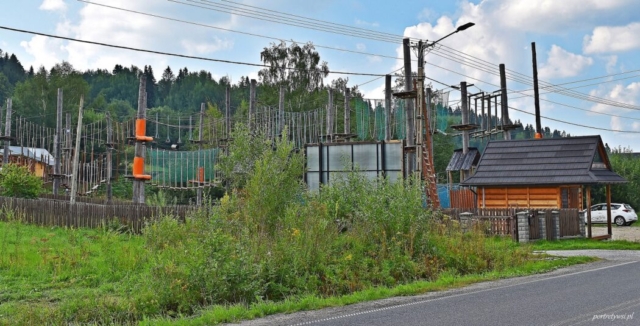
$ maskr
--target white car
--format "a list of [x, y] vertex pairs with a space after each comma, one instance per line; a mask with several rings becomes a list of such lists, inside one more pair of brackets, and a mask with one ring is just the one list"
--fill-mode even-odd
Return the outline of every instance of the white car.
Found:
[[[612, 221], [618, 226], [630, 225], [638, 220], [637, 215], [631, 206], [627, 204], [615, 203], [611, 203], [611, 213]], [[601, 204], [591, 205], [591, 222], [595, 224], [596, 223], [607, 223], [607, 203], [599, 203]], [[587, 215], [585, 210], [584, 215], [585, 225], [587, 222]]]

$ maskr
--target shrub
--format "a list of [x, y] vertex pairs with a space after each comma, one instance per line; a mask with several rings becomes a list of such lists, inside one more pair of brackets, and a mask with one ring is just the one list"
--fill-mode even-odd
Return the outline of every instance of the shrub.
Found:
[[42, 192], [42, 183], [41, 178], [31, 173], [27, 167], [22, 166], [15, 164], [8, 164], [3, 166], [0, 172], [0, 190], [2, 195], [10, 197], [33, 198], [37, 198]]

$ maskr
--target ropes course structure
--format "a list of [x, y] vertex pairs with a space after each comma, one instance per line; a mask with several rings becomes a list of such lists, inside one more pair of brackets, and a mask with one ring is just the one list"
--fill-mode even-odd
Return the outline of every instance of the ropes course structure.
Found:
[[[392, 98], [389, 109], [385, 107], [385, 100], [374, 99], [350, 98], [348, 90], [343, 93], [329, 89], [328, 101], [323, 104], [302, 103], [299, 107], [284, 109], [283, 91], [278, 106], [260, 105], [250, 109], [250, 115], [231, 117], [228, 98], [224, 114], [216, 110], [204, 111], [207, 104], [202, 103], [200, 111], [183, 114], [165, 114], [160, 107], [146, 117], [146, 102], [143, 119], [139, 115], [123, 121], [112, 121], [109, 114], [93, 116], [93, 121], [80, 126], [78, 153], [74, 153], [77, 129], [71, 126], [71, 114], [67, 113], [64, 125], [59, 121], [59, 172], [49, 173], [55, 164], [55, 144], [56, 128], [46, 127], [16, 114], [9, 116], [6, 123], [4, 113], [0, 110], [0, 133], [5, 133], [4, 139], [12, 142], [10, 154], [11, 161], [27, 166], [46, 181], [61, 180], [59, 185], [68, 191], [74, 178], [77, 182], [77, 194], [86, 196], [97, 194], [102, 185], [123, 176], [144, 182], [153, 187], [172, 190], [198, 190], [219, 185], [219, 177], [216, 165], [232, 140], [231, 130], [237, 123], [248, 123], [253, 133], [265, 135], [273, 141], [281, 136], [283, 131], [299, 150], [310, 144], [353, 141], [382, 141], [392, 139], [400, 140], [406, 138], [405, 100]], [[431, 130], [446, 130], [449, 122], [448, 111], [448, 93], [436, 92], [432, 98]], [[77, 156], [78, 163], [77, 176], [73, 176], [73, 163]], [[136, 144], [144, 148], [142, 154], [136, 150], [134, 155], [131, 148]], [[13, 126], [7, 134], [4, 126], [8, 123]]]

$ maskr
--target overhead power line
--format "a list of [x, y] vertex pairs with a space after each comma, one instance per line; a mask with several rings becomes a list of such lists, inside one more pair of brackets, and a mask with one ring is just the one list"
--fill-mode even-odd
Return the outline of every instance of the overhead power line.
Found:
[[[0, 26], [0, 29], [29, 34], [49, 37], [58, 39], [62, 39], [70, 41], [102, 46], [127, 50], [169, 56], [206, 61], [217, 62], [230, 64], [251, 66], [256, 67], [267, 68], [271, 66], [263, 64], [259, 64], [228, 60], [193, 56], [174, 53], [151, 50], [130, 47], [110, 44], [98, 42], [83, 40], [72, 38], [43, 33], [19, 29], [4, 26]], [[329, 71], [330, 74], [354, 75], [365, 76], [384, 76], [383, 74], [361, 73], [355, 72], [333, 71]], [[295, 69], [287, 67], [289, 71]]]
[[[85, 0], [77, 0], [77, 1], [108, 8], [147, 16], [182, 23], [224, 31], [234, 33], [278, 41], [283, 41], [287, 43], [294, 43], [303, 44], [307, 42], [305, 41], [288, 40], [281, 38], [275, 37], [229, 29], [195, 22], [183, 20], [155, 14], [143, 12], [125, 8], [117, 7]], [[403, 60], [403, 58], [392, 56], [359, 51], [320, 45], [314, 43], [314, 47], [350, 53], [372, 56], [374, 56], [396, 60]]]
[[[556, 119], [540, 115], [542, 116], [539, 117], [546, 119], [557, 122], [576, 126], [586, 128], [604, 131], [618, 132], [623, 133], [627, 133], [640, 134], [640, 131], [633, 131], [619, 130], [603, 128], [591, 126], [569, 122], [564, 120]], [[533, 113], [522, 110], [509, 106], [509, 110], [510, 109], [527, 114], [536, 116], [535, 115], [535, 113]]]
[[[432, 53], [454, 62], [471, 67], [499, 77], [499, 72], [495, 65], [476, 57], [467, 54], [458, 50], [448, 47], [445, 45], [441, 45], [434, 49]], [[635, 110], [640, 110], [640, 106], [631, 105], [627, 103], [619, 102], [582, 93], [568, 89], [563, 87], [539, 80], [540, 84], [542, 88], [550, 90], [551, 92], [583, 100], [607, 105]], [[531, 86], [534, 84], [530, 77], [520, 73], [507, 69], [507, 79]]]
[[[500, 76], [494, 65], [486, 61], [440, 44], [431, 50], [433, 54], [448, 60], [477, 69], [496, 76]], [[540, 81], [543, 86], [541, 89], [551, 89], [548, 93], [555, 93], [605, 105], [636, 110], [640, 108], [629, 104], [601, 98], [577, 92], [570, 94], [559, 92], [558, 89], [571, 90], [567, 88], [558, 88], [562, 85], [580, 82], [578, 81], [562, 84], [552, 84]], [[106, 5], [85, 0], [78, 0], [78, 1], [128, 12], [189, 24], [257, 37], [283, 41], [279, 38], [222, 28], [214, 26], [182, 20], [138, 11]], [[344, 49], [314, 44], [315, 47], [357, 54], [375, 56], [397, 60], [403, 60], [403, 58], [386, 55]], [[509, 80], [528, 85], [533, 85], [529, 77], [524, 75], [507, 69]], [[434, 64], [429, 64], [435, 67], [465, 76], [456, 72]], [[587, 80], [599, 79], [620, 74], [611, 75], [592, 78]], [[276, 12], [268, 9], [261, 8], [260, 10]], [[525, 91], [513, 91], [511, 92], [521, 93]], [[297, 15], [286, 14], [291, 16], [302, 17]], [[254, 6], [244, 5], [248, 7], [259, 8]], [[623, 74], [638, 71], [640, 70], [634, 70]], [[335, 24], [333, 25], [346, 26], [348, 25]], [[289, 42], [304, 43], [297, 41], [291, 41]], [[496, 86], [495, 84], [487, 83], [490, 85]], [[225, 2], [234, 2], [225, 0]]]
[[[618, 130], [591, 126], [585, 125], [558, 119], [547, 117], [542, 115], [539, 117], [546, 119], [557, 122], [576, 126], [586, 128], [597, 130], [606, 131], [625, 133], [640, 134], [640, 131], [636, 131]], [[508, 106], [509, 109], [523, 113], [535, 116], [535, 113], [531, 113], [527, 111], [515, 108], [515, 107]], [[441, 82], [435, 81], [443, 84], [445, 84]], [[498, 105], [502, 103], [497, 102]], [[591, 112], [594, 113], [599, 113], [597, 112]], [[482, 91], [484, 90], [478, 88]]]
[[221, 12], [275, 23], [321, 31], [336, 34], [368, 39], [378, 41], [392, 43], [402, 43], [402, 37], [396, 38], [377, 34], [351, 30], [327, 25], [322, 25], [312, 22], [306, 22], [302, 20], [267, 14], [250, 10], [217, 4], [206, 1], [182, 0], [188, 2], [183, 2], [176, 0], [167, 0], [175, 3], [199, 8], [209, 10]]
[[259, 9], [264, 11], [271, 12], [288, 16], [291, 16], [306, 19], [308, 20], [322, 23], [349, 29], [362, 31], [370, 33], [374, 33], [387, 36], [394, 37], [398, 37], [398, 35], [384, 32], [375, 31], [368, 29], [360, 28], [342, 24], [335, 23], [327, 21], [296, 15], [278, 11], [258, 7], [240, 3], [228, 0], [222, 0], [220, 1], [231, 3], [242, 6]]

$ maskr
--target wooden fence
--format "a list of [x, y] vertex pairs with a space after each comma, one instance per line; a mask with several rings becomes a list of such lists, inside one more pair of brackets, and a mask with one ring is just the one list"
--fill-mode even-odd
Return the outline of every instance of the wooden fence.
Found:
[[[496, 208], [482, 209], [481, 208], [469, 209], [452, 208], [450, 209], [443, 209], [442, 212], [454, 219], [459, 220], [461, 213], [472, 213], [472, 218], [474, 221], [484, 221], [488, 224], [486, 232], [493, 235], [510, 236], [517, 241], [517, 226], [516, 213], [527, 210], [520, 208], [514, 208], [500, 209]], [[560, 233], [560, 237], [577, 236], [581, 235], [580, 230], [580, 224], [582, 220], [577, 209], [536, 209], [531, 211], [531, 218], [528, 219], [530, 240], [535, 240], [541, 238], [539, 214], [544, 214], [546, 229], [546, 239], [551, 240], [553, 236], [552, 211], [559, 211]]]
[[580, 225], [583, 221], [582, 217], [579, 211], [575, 210], [560, 210], [560, 237], [577, 236], [581, 236], [581, 230]]
[[4, 197], [0, 197], [0, 205], [1, 210], [0, 220], [6, 220], [10, 214], [26, 223], [47, 226], [82, 228], [95, 228], [115, 223], [119, 226], [136, 233], [140, 232], [146, 223], [163, 216], [170, 216], [182, 220], [190, 213], [199, 208], [195, 206], [177, 206], [157, 207], [142, 205], [122, 205], [118, 204], [108, 205], [78, 202], [72, 204], [67, 201], [48, 199], [28, 199]]
[[[81, 196], [76, 196], [76, 202], [86, 203], [101, 204], [106, 204], [106, 198], [100, 198]], [[64, 201], [70, 201], [70, 196], [66, 195], [40, 194], [40, 198]], [[129, 201], [118, 199], [112, 199], [111, 204], [122, 205], [139, 205], [132, 202], [134, 201]]]
[[450, 202], [450, 207], [454, 207], [464, 209], [475, 209], [477, 206], [477, 201], [476, 194], [471, 191], [470, 189], [466, 188], [460, 188], [454, 189], [449, 190]]

